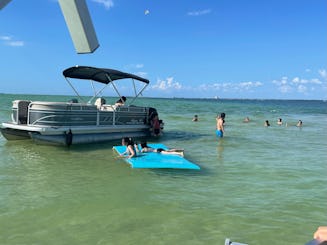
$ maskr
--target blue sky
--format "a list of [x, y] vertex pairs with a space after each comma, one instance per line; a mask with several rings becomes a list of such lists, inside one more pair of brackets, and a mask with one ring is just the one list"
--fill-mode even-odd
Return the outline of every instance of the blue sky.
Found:
[[[149, 79], [151, 83], [142, 95], [151, 97], [222, 98], [275, 99], [327, 99], [327, 0], [321, 0], [192, 0], [165, 1], [159, 0], [86, 0], [93, 21], [100, 47], [92, 54], [77, 54], [75, 50], [57, 0], [13, 0], [0, 11], [0, 58], [1, 73], [0, 93], [63, 94], [73, 94], [62, 75], [63, 69], [76, 65], [84, 65], [111, 68], [140, 75]], [[83, 86], [82, 94], [90, 93]]]

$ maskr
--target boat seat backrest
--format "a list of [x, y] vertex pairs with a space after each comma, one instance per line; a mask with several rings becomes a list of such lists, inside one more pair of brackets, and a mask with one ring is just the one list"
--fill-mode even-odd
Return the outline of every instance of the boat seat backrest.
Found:
[[115, 106], [113, 105], [104, 104], [103, 106], [102, 104], [101, 110], [106, 111], [115, 111]]

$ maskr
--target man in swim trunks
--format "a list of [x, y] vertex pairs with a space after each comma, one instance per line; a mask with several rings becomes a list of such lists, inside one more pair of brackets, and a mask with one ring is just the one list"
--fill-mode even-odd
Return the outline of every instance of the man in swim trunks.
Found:
[[216, 135], [217, 137], [222, 138], [224, 133], [224, 123], [225, 113], [221, 113], [220, 116], [217, 116], [216, 121]]

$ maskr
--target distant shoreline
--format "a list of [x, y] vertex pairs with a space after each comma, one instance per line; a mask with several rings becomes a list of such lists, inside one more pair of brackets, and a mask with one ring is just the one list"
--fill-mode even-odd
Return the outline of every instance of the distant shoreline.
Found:
[[[153, 99], [159, 99], [180, 100], [199, 100], [206, 101], [204, 100], [211, 101], [215, 101], [240, 100], [245, 101], [243, 100], [250, 101], [318, 101], [327, 102], [327, 98], [325, 99], [285, 99], [277, 98], [279, 99], [269, 98], [264, 98], [266, 99], [258, 98], [196, 98], [176, 97], [156, 97], [143, 96], [138, 98]], [[0, 93], [0, 95], [10, 95], [35, 96], [59, 96], [76, 97], [76, 95], [70, 94], [72, 95], [62, 94], [63, 95], [57, 94], [23, 94], [19, 93], [15, 94], [11, 93]], [[106, 96], [106, 95], [102, 97], [115, 98], [118, 96]], [[92, 97], [92, 95], [80, 95], [83, 97]]]

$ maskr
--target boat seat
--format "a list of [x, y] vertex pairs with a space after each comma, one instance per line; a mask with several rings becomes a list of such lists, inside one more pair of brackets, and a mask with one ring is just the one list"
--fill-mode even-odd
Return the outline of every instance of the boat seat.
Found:
[[107, 111], [115, 111], [115, 106], [113, 105], [105, 104], [101, 106], [100, 110]]

